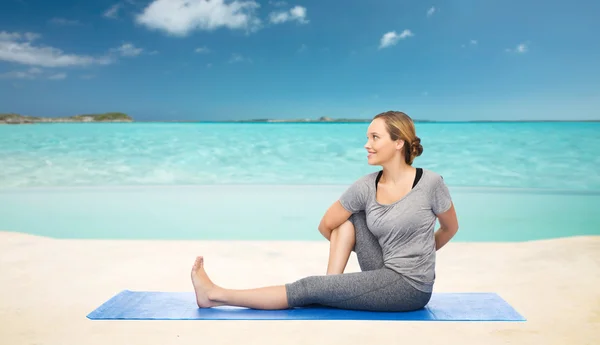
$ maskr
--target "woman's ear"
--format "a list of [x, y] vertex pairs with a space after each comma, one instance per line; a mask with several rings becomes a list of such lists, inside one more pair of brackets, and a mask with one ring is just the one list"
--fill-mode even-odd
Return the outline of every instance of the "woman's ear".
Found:
[[404, 140], [400, 139], [399, 138], [396, 142], [396, 146], [397, 150], [401, 150], [404, 146]]

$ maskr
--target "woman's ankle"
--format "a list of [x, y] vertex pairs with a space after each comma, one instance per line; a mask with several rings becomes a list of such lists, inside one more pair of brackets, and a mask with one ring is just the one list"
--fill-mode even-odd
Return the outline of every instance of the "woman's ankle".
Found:
[[216, 285], [214, 285], [210, 290], [206, 291], [206, 294], [209, 300], [214, 304], [219, 305], [223, 305], [227, 302], [226, 299], [226, 290]]

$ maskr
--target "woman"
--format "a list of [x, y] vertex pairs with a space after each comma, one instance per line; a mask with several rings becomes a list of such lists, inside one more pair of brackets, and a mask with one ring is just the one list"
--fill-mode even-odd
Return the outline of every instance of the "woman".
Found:
[[[410, 311], [422, 308], [430, 301], [435, 275], [435, 255], [457, 232], [458, 224], [453, 204], [448, 189], [440, 175], [432, 171], [412, 167], [413, 160], [422, 153], [423, 149], [416, 134], [413, 121], [405, 113], [389, 111], [376, 116], [368, 127], [366, 147], [369, 165], [380, 165], [384, 169], [362, 177], [352, 184], [326, 212], [319, 225], [319, 232], [330, 241], [330, 253], [326, 275], [306, 277], [295, 282], [282, 285], [243, 290], [231, 290], [216, 285], [208, 277], [203, 267], [203, 257], [197, 257], [191, 273], [198, 306], [204, 308], [225, 305], [261, 309], [285, 309], [316, 304], [338, 308], [375, 311]], [[356, 253], [361, 272], [343, 273], [352, 250]], [[437, 218], [441, 227], [434, 232]]]

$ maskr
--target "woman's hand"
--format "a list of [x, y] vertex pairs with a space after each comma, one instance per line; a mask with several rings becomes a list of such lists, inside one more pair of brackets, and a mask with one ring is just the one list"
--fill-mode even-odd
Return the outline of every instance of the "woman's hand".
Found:
[[318, 229], [321, 234], [329, 241], [332, 231], [337, 228], [341, 225], [347, 220], [348, 220], [352, 213], [346, 210], [341, 204], [338, 200], [331, 205], [321, 220]]

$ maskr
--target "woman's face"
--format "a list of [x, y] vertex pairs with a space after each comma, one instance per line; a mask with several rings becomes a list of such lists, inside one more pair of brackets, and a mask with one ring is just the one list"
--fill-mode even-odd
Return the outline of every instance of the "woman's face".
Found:
[[388, 133], [384, 119], [379, 118], [372, 121], [367, 130], [367, 142], [364, 146], [368, 153], [368, 164], [373, 165], [382, 165], [392, 160], [399, 152], [398, 150], [402, 148], [403, 144], [402, 140], [393, 141]]

